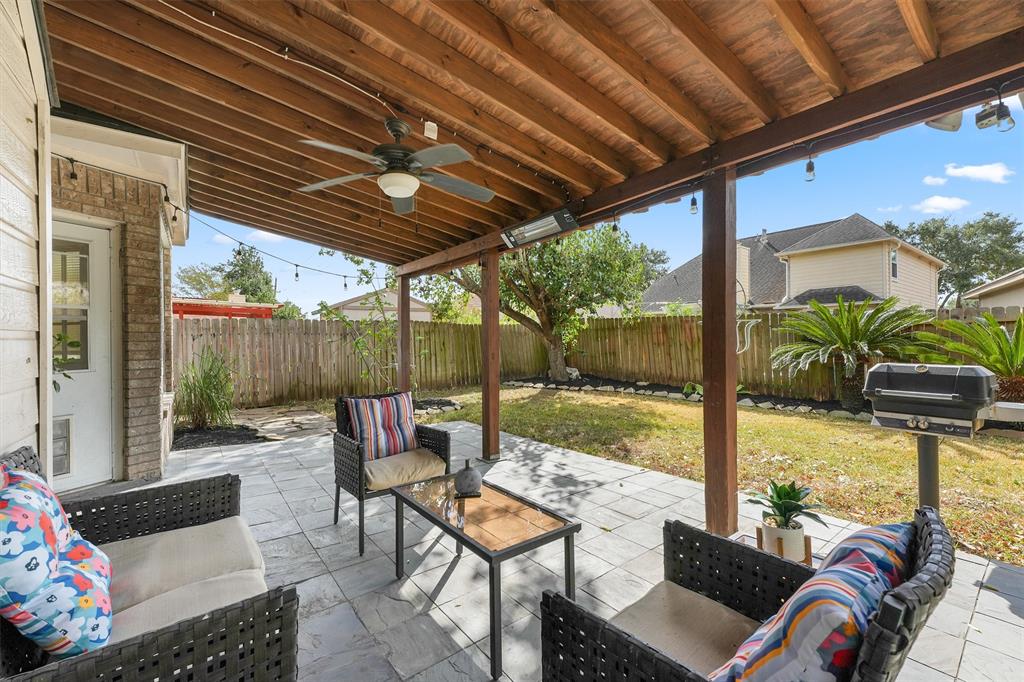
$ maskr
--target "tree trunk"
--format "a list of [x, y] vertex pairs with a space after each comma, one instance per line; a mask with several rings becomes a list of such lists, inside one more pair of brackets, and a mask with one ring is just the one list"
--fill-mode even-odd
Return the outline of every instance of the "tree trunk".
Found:
[[545, 338], [545, 345], [547, 350], [549, 367], [548, 374], [549, 378], [554, 381], [568, 381], [569, 378], [566, 366], [565, 351], [564, 345], [561, 339], [557, 337]]
[[852, 413], [858, 413], [863, 409], [864, 405], [863, 389], [864, 383], [864, 369], [862, 365], [858, 367], [853, 377], [848, 377], [844, 374], [841, 381], [840, 392], [840, 402], [843, 409]]

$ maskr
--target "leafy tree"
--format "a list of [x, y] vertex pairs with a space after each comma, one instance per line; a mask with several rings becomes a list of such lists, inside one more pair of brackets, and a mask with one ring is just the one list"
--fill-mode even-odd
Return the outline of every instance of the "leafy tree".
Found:
[[246, 301], [260, 303], [276, 303], [276, 294], [273, 277], [265, 268], [262, 258], [257, 250], [253, 247], [242, 244], [234, 249], [230, 260], [223, 264], [215, 266], [230, 290], [234, 290], [246, 296]]
[[280, 308], [276, 309], [271, 316], [276, 319], [288, 319], [295, 320], [304, 319], [303, 313], [299, 307], [291, 301], [285, 301]]
[[[548, 350], [549, 377], [563, 382], [568, 379], [565, 356], [598, 308], [606, 304], [619, 305], [627, 317], [639, 316], [641, 295], [652, 281], [664, 273], [668, 259], [665, 253], [631, 241], [628, 234], [605, 224], [590, 231], [581, 231], [502, 256], [499, 262], [500, 311], [540, 337]], [[448, 306], [453, 298], [467, 292], [481, 295], [480, 267], [470, 266], [449, 273], [421, 278], [415, 284], [417, 295], [434, 305]]]
[[1021, 222], [1009, 216], [986, 211], [980, 218], [958, 225], [952, 222], [949, 217], [933, 218], [901, 228], [890, 221], [885, 222], [885, 228], [896, 236], [946, 262], [946, 267], [939, 275], [939, 290], [945, 296], [940, 307], [945, 306], [954, 295], [958, 306], [963, 293], [987, 281], [1024, 266], [1024, 233], [1020, 230]]
[[834, 362], [842, 365], [844, 373], [840, 389], [840, 400], [844, 408], [852, 412], [859, 412], [863, 404], [862, 390], [866, 365], [870, 360], [884, 357], [899, 358], [919, 350], [917, 336], [911, 329], [930, 320], [931, 316], [916, 306], [897, 308], [899, 298], [891, 297], [879, 303], [869, 299], [859, 303], [854, 301], [847, 302], [838, 296], [834, 310], [815, 301], [810, 302], [810, 310], [793, 312], [781, 321], [779, 330], [793, 333], [799, 340], [777, 346], [770, 355], [774, 367], [788, 369], [791, 376], [808, 368], [812, 363], [829, 364]]
[[232, 288], [224, 281], [223, 275], [218, 266], [206, 264], [183, 266], [178, 269], [176, 286], [174, 287], [175, 295], [187, 297], [220, 300], [226, 300]]

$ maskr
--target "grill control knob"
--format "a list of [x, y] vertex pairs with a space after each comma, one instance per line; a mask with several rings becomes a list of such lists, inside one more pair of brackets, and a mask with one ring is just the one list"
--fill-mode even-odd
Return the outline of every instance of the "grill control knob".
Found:
[[916, 428], [918, 424], [916, 420], [917, 419], [911, 418], [906, 421], [906, 423], [907, 427], [912, 428]]
[[922, 419], [922, 420], [918, 422], [918, 428], [922, 430], [927, 430], [929, 426], [929, 422], [928, 422], [924, 419]]

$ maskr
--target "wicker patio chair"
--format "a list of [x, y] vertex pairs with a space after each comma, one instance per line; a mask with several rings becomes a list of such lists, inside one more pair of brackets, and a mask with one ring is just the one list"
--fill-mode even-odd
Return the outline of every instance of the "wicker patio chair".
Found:
[[[365, 396], [341, 396], [336, 399], [335, 406], [337, 432], [334, 436], [334, 450], [336, 487], [334, 509], [334, 524], [339, 523], [340, 493], [342, 488], [358, 500], [359, 543], [359, 554], [364, 555], [365, 500], [391, 494], [389, 489], [375, 490], [367, 490], [365, 471], [366, 459], [363, 447], [353, 436], [349, 414], [345, 401], [346, 397], [357, 398], [380, 398], [398, 395], [398, 392]], [[416, 435], [420, 448], [425, 448], [444, 461], [444, 474], [450, 473], [450, 434], [446, 431], [416, 424]]]
[[[78, 656], [53, 661], [7, 621], [0, 619], [0, 674], [5, 680], [75, 682], [99, 679], [129, 682], [137, 680], [217, 680], [223, 682], [249, 680], [294, 680], [297, 674], [298, 628], [298, 598], [294, 587], [278, 587], [265, 593]], [[95, 545], [208, 523], [240, 514], [240, 477], [227, 474], [213, 477], [84, 500], [69, 501], [63, 504], [74, 529]], [[0, 457], [9, 467], [41, 474], [40, 460], [31, 448], [22, 448]]]
[[[797, 589], [815, 573], [812, 569], [741, 543], [710, 534], [677, 521], [664, 522], [664, 555], [665, 579], [711, 599], [759, 623], [774, 614]], [[547, 682], [685, 682], [707, 681], [706, 677], [556, 592], [545, 591], [542, 598], [542, 678]], [[912, 573], [902, 585], [886, 593], [868, 628], [857, 659], [853, 682], [888, 682], [895, 680], [912, 644], [951, 583], [954, 564], [954, 545], [950, 535], [934, 508], [923, 508], [914, 514], [915, 537], [911, 552]]]

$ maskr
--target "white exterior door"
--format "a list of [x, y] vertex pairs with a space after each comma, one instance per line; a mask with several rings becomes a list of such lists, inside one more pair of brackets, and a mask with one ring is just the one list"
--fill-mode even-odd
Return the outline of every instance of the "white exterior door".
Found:
[[53, 392], [53, 482], [56, 490], [66, 490], [112, 480], [113, 474], [113, 371], [111, 333], [112, 313], [111, 277], [111, 243], [109, 230], [53, 221], [53, 325], [55, 365], [64, 365], [53, 374], [61, 389]]

